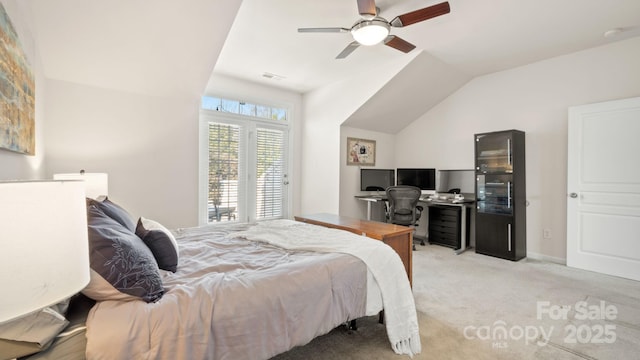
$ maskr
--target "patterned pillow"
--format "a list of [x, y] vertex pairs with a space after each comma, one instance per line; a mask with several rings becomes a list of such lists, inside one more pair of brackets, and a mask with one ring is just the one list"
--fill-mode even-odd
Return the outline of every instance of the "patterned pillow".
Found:
[[95, 204], [91, 204], [87, 207], [91, 279], [89, 285], [82, 291], [85, 295], [95, 300], [119, 300], [139, 298], [147, 302], [155, 302], [163, 296], [164, 291], [157, 263], [153, 255], [141, 239], [118, 222], [105, 214]]
[[178, 244], [171, 232], [158, 222], [141, 217], [138, 221], [136, 229], [136, 235], [142, 239], [152, 252], [157, 262], [160, 269], [175, 272], [177, 271], [178, 259]]

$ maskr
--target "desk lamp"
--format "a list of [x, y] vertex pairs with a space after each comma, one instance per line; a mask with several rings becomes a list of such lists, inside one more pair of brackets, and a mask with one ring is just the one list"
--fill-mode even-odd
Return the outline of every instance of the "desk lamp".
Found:
[[96, 199], [101, 196], [108, 196], [108, 174], [104, 173], [88, 173], [83, 170], [77, 173], [66, 173], [54, 174], [54, 180], [83, 180], [86, 185], [86, 196], [89, 198]]

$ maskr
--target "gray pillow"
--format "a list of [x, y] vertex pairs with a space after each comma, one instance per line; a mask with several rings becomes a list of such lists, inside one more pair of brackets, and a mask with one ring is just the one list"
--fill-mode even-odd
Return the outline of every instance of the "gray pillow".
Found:
[[178, 259], [178, 246], [174, 236], [170, 231], [156, 221], [146, 219], [141, 217], [138, 221], [136, 229], [136, 235], [142, 239], [152, 252], [157, 262], [160, 269], [170, 271], [175, 273], [177, 271]]
[[111, 201], [108, 197], [104, 197], [102, 201], [92, 199], [88, 199], [89, 203], [94, 205], [98, 207], [103, 213], [122, 225], [130, 231], [134, 233], [136, 229], [136, 225], [135, 221], [131, 216], [124, 208], [117, 204]]
[[[92, 203], [87, 206], [90, 261], [92, 272], [90, 283], [83, 293], [94, 300], [121, 300], [127, 298], [118, 293], [124, 294], [150, 302], [155, 302], [163, 296], [164, 291], [157, 263], [152, 253], [142, 240], [120, 223], [108, 216]], [[116, 288], [116, 292], [105, 288], [110, 286]]]

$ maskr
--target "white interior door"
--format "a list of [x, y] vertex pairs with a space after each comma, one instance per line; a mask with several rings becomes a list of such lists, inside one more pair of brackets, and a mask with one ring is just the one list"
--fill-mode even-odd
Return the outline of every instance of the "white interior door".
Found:
[[567, 266], [633, 279], [640, 280], [640, 98], [634, 98], [569, 108], [568, 153], [567, 251]]

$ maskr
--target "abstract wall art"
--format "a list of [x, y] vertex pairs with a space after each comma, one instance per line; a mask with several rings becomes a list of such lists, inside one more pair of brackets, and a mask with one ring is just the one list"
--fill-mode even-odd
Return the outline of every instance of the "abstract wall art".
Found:
[[35, 81], [30, 64], [24, 52], [19, 38], [11, 21], [2, 4], [0, 2], [0, 148], [31, 155], [35, 155]]

